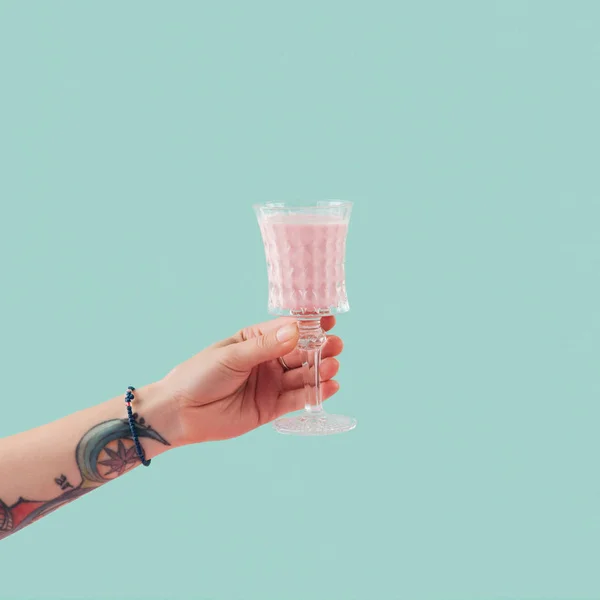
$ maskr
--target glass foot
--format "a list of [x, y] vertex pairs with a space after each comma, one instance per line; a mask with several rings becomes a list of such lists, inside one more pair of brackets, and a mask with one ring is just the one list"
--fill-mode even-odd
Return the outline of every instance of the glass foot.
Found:
[[289, 417], [283, 417], [276, 420], [273, 425], [276, 431], [283, 434], [311, 436], [322, 435], [327, 435], [346, 432], [355, 428], [357, 423], [356, 419], [341, 415], [328, 414], [321, 412], [318, 415], [307, 413]]

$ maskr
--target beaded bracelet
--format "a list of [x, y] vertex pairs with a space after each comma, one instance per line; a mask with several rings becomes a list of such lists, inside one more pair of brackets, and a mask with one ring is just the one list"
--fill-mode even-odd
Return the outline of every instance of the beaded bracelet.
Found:
[[125, 395], [125, 400], [128, 416], [128, 420], [131, 433], [138, 457], [144, 466], [149, 466], [151, 462], [151, 459], [146, 460], [144, 451], [140, 443], [137, 432], [131, 404], [134, 398], [134, 393], [135, 389], [133, 386], [129, 386]]

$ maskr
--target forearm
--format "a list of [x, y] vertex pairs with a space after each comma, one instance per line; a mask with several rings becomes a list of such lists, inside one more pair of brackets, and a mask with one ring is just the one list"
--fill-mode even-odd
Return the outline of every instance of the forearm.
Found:
[[[0, 440], [0, 540], [50, 512], [113, 479], [140, 464], [131, 436], [124, 402], [121, 396], [94, 407], [83, 410], [41, 427]], [[147, 458], [152, 458], [178, 442], [178, 417], [158, 384], [136, 390], [132, 409], [138, 414], [136, 429]]]

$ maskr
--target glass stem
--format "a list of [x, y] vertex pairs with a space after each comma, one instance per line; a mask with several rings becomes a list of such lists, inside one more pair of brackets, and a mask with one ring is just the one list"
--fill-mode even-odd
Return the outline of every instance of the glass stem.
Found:
[[298, 348], [301, 352], [305, 392], [306, 394], [305, 409], [308, 413], [315, 414], [323, 412], [322, 404], [320, 371], [321, 355], [322, 348], [327, 339], [325, 334], [320, 325], [320, 319], [315, 320], [299, 320], [298, 324], [300, 336], [298, 344]]

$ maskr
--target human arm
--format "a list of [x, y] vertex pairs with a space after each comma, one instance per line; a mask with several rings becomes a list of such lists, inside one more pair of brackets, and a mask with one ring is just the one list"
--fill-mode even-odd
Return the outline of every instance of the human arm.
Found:
[[[136, 428], [147, 458], [152, 458], [168, 449], [187, 444], [226, 439], [238, 436], [287, 413], [304, 407], [304, 392], [298, 352], [294, 350], [299, 335], [291, 319], [278, 319], [267, 323], [247, 328], [233, 336], [209, 347], [174, 369], [161, 380], [136, 390], [132, 408], [136, 414]], [[119, 396], [100, 405], [88, 408], [41, 427], [0, 440], [0, 540], [140, 464], [130, 433], [123, 397]], [[325, 347], [322, 367], [323, 397], [327, 398], [338, 390], [337, 382], [331, 380], [339, 368], [335, 356], [341, 352], [341, 339], [331, 335]], [[334, 324], [334, 318], [323, 318], [322, 328], [329, 330]], [[282, 356], [291, 369], [285, 372], [277, 358]]]

